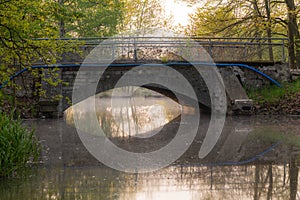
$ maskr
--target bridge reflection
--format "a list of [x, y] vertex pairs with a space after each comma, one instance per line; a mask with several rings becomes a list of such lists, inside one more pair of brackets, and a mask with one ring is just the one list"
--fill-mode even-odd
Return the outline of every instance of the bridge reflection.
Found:
[[[209, 119], [209, 115], [201, 115], [198, 134], [191, 147], [178, 161], [163, 169], [149, 173], [125, 173], [107, 168], [92, 157], [82, 144], [74, 128], [68, 125], [63, 120], [50, 120], [28, 121], [27, 124], [36, 125], [36, 133], [44, 146], [42, 156], [43, 166], [29, 170], [30, 178], [26, 179], [18, 179], [11, 182], [3, 180], [0, 184], [0, 199], [120, 199], [169, 199], [180, 200], [185, 198], [194, 199], [287, 199], [295, 200], [300, 198], [299, 187], [300, 136], [299, 118], [293, 117], [272, 117], [268, 116], [242, 117], [229, 117], [222, 134], [218, 142], [211, 153], [204, 159], [198, 159], [197, 154], [201, 145]], [[125, 136], [111, 135], [110, 139], [125, 149], [142, 152], [152, 150], [158, 147], [144, 142], [141, 146], [139, 138]], [[168, 138], [173, 136], [180, 121], [175, 108], [170, 122], [164, 125], [160, 130], [161, 137], [153, 140], [162, 144], [166, 144]], [[192, 110], [186, 110], [188, 115], [193, 116]], [[153, 105], [154, 97], [152, 97], [149, 104]], [[137, 145], [136, 150], [131, 146]], [[110, 94], [103, 94], [102, 98]], [[142, 100], [147, 101], [147, 97]]]
[[[90, 107], [91, 103], [94, 99], [93, 98], [89, 98], [67, 109], [64, 115], [67, 123], [74, 125], [73, 117], [74, 113], [80, 116], [79, 120], [84, 120], [86, 125], [84, 131], [88, 133], [94, 133], [93, 127], [90, 126], [91, 117], [93, 117], [93, 110], [96, 114], [100, 125], [107, 137], [111, 137], [116, 138], [121, 137], [125, 138], [134, 137], [143, 137], [142, 135], [161, 128], [165, 125], [169, 123], [180, 115], [182, 110], [185, 113], [189, 112], [186, 106], [182, 106], [171, 99], [151, 90], [135, 87], [123, 87], [101, 93], [95, 96], [95, 109]], [[131, 96], [127, 96], [127, 90], [135, 90], [135, 95]], [[114, 91], [114, 97], [111, 96]]]
[[[170, 142], [176, 135], [179, 126], [190, 126], [189, 121], [181, 121], [181, 116], [184, 115], [189, 119], [193, 119], [196, 110], [192, 107], [180, 105], [171, 99], [153, 91], [141, 88], [136, 91], [136, 95], [130, 97], [125, 95], [127, 90], [134, 89], [130, 87], [117, 89], [98, 94], [95, 99], [95, 108], [90, 107], [92, 99], [87, 99], [66, 110], [64, 115], [67, 123], [74, 127], [74, 123], [73, 114], [79, 116], [77, 120], [80, 120], [82, 132], [101, 138], [103, 134], [118, 146], [129, 151], [138, 152], [151, 152], [157, 150]], [[228, 118], [226, 122], [220, 138], [210, 154], [203, 159], [198, 158], [198, 153], [203, 141], [206, 136], [209, 124], [211, 119], [209, 114], [201, 113], [197, 134], [189, 149], [185, 153], [177, 162], [179, 164], [190, 163], [208, 165], [225, 165], [246, 164], [258, 160], [271, 150], [276, 147], [276, 142], [256, 146], [250, 143], [249, 136], [253, 129], [252, 125], [247, 118], [243, 121], [240, 117], [238, 121], [232, 118]], [[93, 117], [97, 117], [98, 124], [91, 123]], [[100, 126], [104, 132], [102, 133], [94, 126]], [[111, 97], [114, 90], [114, 98]], [[184, 134], [190, 134], [189, 132]]]
[[[227, 125], [229, 130], [237, 130], [232, 132], [232, 140], [239, 133], [245, 132], [243, 140], [237, 137], [235, 141], [242, 140], [242, 142], [232, 143], [230, 147], [224, 144], [228, 137], [224, 135], [216, 147], [216, 151], [211, 154], [206, 164], [198, 161], [191, 163], [191, 159], [182, 160], [156, 172], [140, 174], [136, 173], [125, 173], [107, 168], [95, 161], [85, 150], [73, 129], [60, 120], [46, 120], [26, 123], [38, 124], [36, 133], [50, 152], [43, 152], [43, 159], [45, 166], [28, 170], [29, 178], [22, 178], [11, 181], [4, 180], [0, 181], [0, 199], [94, 199], [116, 199], [120, 200], [135, 199], [172, 199], [176, 200], [187, 199], [287, 199], [295, 200], [299, 198], [299, 157], [299, 145], [300, 137], [299, 118], [265, 117], [240, 117], [231, 119]], [[243, 160], [253, 157], [276, 142], [282, 142], [266, 154], [250, 163], [242, 165], [234, 164], [227, 166], [212, 165], [208, 162], [220, 162], [224, 160]], [[230, 154], [231, 147], [244, 155], [235, 158], [238, 154]], [[226, 146], [227, 158], [222, 158], [222, 153], [224, 146]], [[46, 166], [51, 163], [50, 167]]]

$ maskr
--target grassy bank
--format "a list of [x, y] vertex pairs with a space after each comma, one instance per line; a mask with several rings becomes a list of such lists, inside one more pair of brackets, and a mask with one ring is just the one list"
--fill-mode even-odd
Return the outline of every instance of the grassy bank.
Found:
[[12, 115], [8, 115], [4, 113], [0, 113], [0, 178], [15, 175], [18, 171], [27, 166], [38, 158], [39, 152], [39, 146], [38, 142], [34, 136], [33, 131], [28, 131], [22, 124], [21, 119], [14, 119]]
[[258, 89], [253, 90], [249, 90], [248, 93], [249, 98], [253, 99], [255, 108], [254, 110], [256, 114], [281, 114], [300, 115], [300, 81], [299, 79], [292, 82], [283, 83], [283, 86], [280, 88], [276, 86], [270, 86]]

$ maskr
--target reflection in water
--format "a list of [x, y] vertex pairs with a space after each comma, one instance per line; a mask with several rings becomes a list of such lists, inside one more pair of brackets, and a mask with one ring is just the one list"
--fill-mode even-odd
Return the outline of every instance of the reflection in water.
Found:
[[276, 165], [272, 164], [262, 165], [233, 166], [224, 167], [212, 166], [208, 167], [204, 166], [171, 166], [156, 172], [143, 174], [131, 174], [118, 172], [107, 168], [96, 167], [74, 168], [44, 168], [32, 169], [30, 173], [30, 177], [26, 179], [16, 179], [12, 181], [5, 181], [0, 183], [0, 199], [62, 199], [69, 200], [73, 199], [96, 200], [100, 199], [137, 200], [163, 200], [167, 199], [180, 200], [185, 199], [189, 200], [208, 199], [279, 199], [299, 199], [299, 194], [297, 187], [298, 176], [289, 169], [289, 165]]
[[[221, 137], [211, 153], [203, 160], [195, 158], [198, 153], [203, 137], [200, 126], [199, 135], [195, 139], [195, 146], [190, 149], [177, 161], [170, 166], [155, 172], [140, 174], [134, 174], [119, 172], [101, 165], [88, 153], [82, 144], [74, 128], [65, 124], [64, 120], [52, 120], [30, 121], [26, 124], [36, 126], [36, 132], [44, 147], [42, 154], [42, 166], [31, 169], [27, 172], [28, 176], [20, 178], [0, 181], [0, 199], [11, 199], [15, 200], [32, 199], [58, 199], [71, 200], [75, 199], [94, 200], [110, 199], [123, 200], [160, 200], [171, 199], [175, 200], [224, 199], [251, 199], [255, 200], [262, 199], [289, 199], [293, 200], [300, 199], [299, 185], [300, 149], [300, 118], [282, 118], [256, 117], [236, 117], [228, 118]], [[99, 114], [105, 111], [107, 119], [111, 119], [119, 113], [130, 113], [131, 119], [138, 107], [142, 110], [151, 109], [151, 105], [164, 105], [159, 101], [163, 101], [163, 97], [155, 98], [147, 98], [139, 104], [135, 103], [135, 108], [127, 112], [119, 108], [112, 112], [109, 101], [101, 101], [106, 105]], [[135, 134], [135, 129], [131, 129], [129, 124], [124, 127], [116, 122], [105, 124], [99, 120], [102, 124], [101, 126], [111, 130], [111, 135], [119, 133], [122, 127], [121, 134]], [[165, 113], [163, 120], [167, 119], [171, 120], [169, 124], [177, 124], [179, 120], [172, 120]], [[139, 121], [147, 124], [146, 116], [132, 121]], [[164, 114], [163, 108], [155, 109]], [[162, 125], [156, 122], [155, 129]], [[172, 126], [164, 131], [173, 131]], [[209, 121], [202, 120], [201, 123], [207, 124]], [[165, 138], [160, 138], [154, 142], [159, 142]], [[89, 112], [81, 114], [86, 117]], [[138, 130], [144, 130], [141, 125]], [[149, 115], [150, 121], [154, 117]], [[141, 144], [146, 147], [149, 144]]]
[[[114, 92], [116, 96], [112, 98], [103, 96], [103, 94], [99, 94], [95, 98], [96, 113], [98, 120], [100, 126], [106, 135], [112, 137], [127, 137], [131, 136], [146, 137], [152, 136], [146, 134], [149, 132], [157, 129], [158, 130], [181, 114], [182, 107], [177, 103], [169, 98], [165, 98], [159, 94], [145, 89], [148, 97], [135, 96], [129, 97], [122, 97], [121, 91], [125, 89], [121, 88], [122, 89], [113, 89], [118, 91]], [[84, 124], [83, 131], [93, 134], [100, 134], [96, 132], [95, 124], [92, 124], [93, 110], [90, 105], [94, 98], [89, 98], [70, 108], [65, 111], [65, 119], [68, 124], [74, 124], [73, 115], [77, 115], [80, 121]], [[184, 110], [188, 110], [186, 106]]]

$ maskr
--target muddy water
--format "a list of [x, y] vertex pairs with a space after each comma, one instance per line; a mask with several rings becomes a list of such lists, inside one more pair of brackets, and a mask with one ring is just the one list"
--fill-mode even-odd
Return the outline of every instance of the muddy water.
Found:
[[[168, 167], [149, 173], [124, 173], [107, 167], [95, 159], [86, 149], [78, 137], [72, 117], [71, 112], [79, 112], [70, 110], [66, 112], [66, 119], [50, 120], [33, 120], [24, 122], [31, 127], [35, 127], [36, 133], [43, 147], [40, 165], [27, 170], [22, 177], [0, 181], [0, 199], [11, 199], [15, 200], [32, 199], [103, 199], [134, 200], [197, 199], [300, 199], [299, 175], [300, 149], [300, 117], [282, 117], [252, 116], [228, 117], [222, 134], [217, 143], [209, 155], [202, 160], [197, 157], [210, 117], [203, 114], [199, 126], [199, 133], [186, 153]], [[118, 106], [111, 106], [110, 102], [107, 97], [100, 97], [96, 115], [99, 121], [99, 125], [104, 129], [108, 137], [121, 147], [129, 150], [145, 152], [161, 147], [170, 141], [176, 132], [182, 115], [193, 116], [194, 109], [177, 105], [165, 97], [138, 97], [130, 100], [135, 102], [128, 107], [128, 98], [118, 98]], [[88, 106], [82, 109], [82, 118], [89, 119]], [[84, 131], [95, 134], [86, 120], [87, 127]], [[152, 130], [159, 133], [155, 136]]]

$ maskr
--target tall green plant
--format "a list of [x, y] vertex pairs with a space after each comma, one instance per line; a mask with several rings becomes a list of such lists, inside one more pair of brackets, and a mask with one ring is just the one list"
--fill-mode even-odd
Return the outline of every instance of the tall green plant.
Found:
[[22, 121], [18, 118], [13, 120], [13, 115], [8, 115], [4, 113], [0, 113], [0, 177], [4, 177], [12, 175], [22, 168], [37, 160], [39, 153], [39, 144], [37, 140], [34, 136], [34, 131], [29, 131], [22, 125]]

